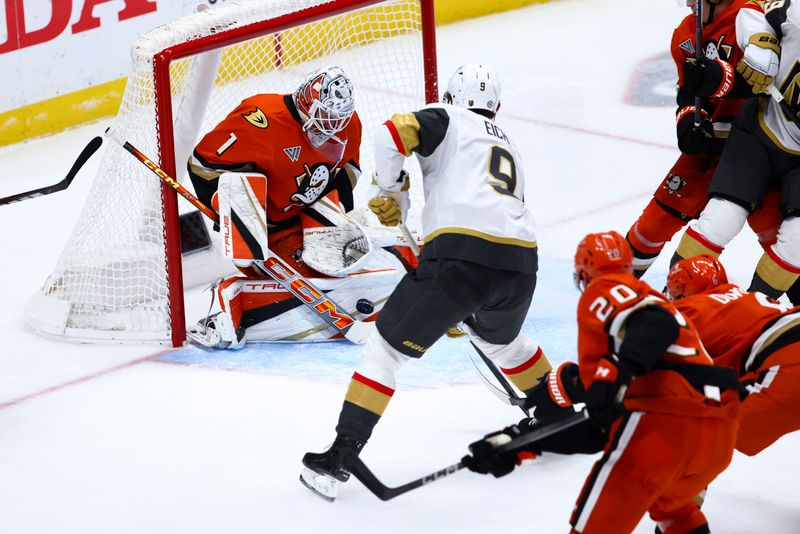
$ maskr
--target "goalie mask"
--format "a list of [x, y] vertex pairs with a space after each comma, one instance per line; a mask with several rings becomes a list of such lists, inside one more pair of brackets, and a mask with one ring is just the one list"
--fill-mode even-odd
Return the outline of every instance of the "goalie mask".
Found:
[[475, 110], [484, 110], [494, 114], [499, 108], [499, 101], [501, 89], [499, 78], [492, 68], [484, 65], [467, 64], [458, 68], [449, 81], [443, 99], [444, 103]]
[[347, 127], [355, 110], [352, 84], [350, 80], [341, 68], [337, 66], [328, 66], [313, 72], [307, 76], [291, 96], [303, 121], [303, 129], [314, 147], [318, 148], [330, 139], [341, 141], [334, 135]]

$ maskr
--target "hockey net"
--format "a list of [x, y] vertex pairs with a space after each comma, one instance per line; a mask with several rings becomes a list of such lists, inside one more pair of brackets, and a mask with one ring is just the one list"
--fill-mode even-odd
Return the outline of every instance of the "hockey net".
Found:
[[[372, 132], [395, 112], [412, 110], [437, 99], [432, 0], [274, 0], [242, 0], [213, 9], [205, 10], [161, 26], [142, 36], [133, 46], [133, 66], [113, 129], [189, 187], [185, 164], [195, 143], [246, 97], [258, 93], [291, 93], [308, 72], [328, 64], [340, 64], [353, 81], [357, 108], [364, 128], [361, 150], [362, 178], [355, 192], [356, 206], [363, 206], [373, 166]], [[178, 199], [146, 168], [116, 144], [107, 141], [98, 173], [76, 226], [51, 275], [26, 308], [26, 321], [36, 332], [69, 340], [154, 341], [179, 345], [185, 338], [182, 265], [178, 223]], [[414, 187], [409, 226], [418, 226], [422, 197], [416, 162], [408, 161]]]

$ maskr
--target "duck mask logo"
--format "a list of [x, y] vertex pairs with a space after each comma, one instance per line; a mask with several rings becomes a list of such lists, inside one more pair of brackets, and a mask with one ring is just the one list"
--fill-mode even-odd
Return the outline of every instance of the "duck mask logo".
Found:
[[329, 183], [333, 168], [324, 163], [320, 163], [311, 168], [306, 164], [304, 164], [305, 173], [296, 177], [298, 187], [298, 191], [290, 197], [293, 202], [299, 202], [306, 205], [310, 204], [317, 200]]

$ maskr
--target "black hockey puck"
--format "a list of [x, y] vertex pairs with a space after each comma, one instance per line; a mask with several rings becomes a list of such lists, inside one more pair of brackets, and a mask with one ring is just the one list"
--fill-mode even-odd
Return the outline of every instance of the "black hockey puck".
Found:
[[367, 299], [362, 298], [357, 301], [356, 305], [356, 309], [361, 313], [367, 315], [372, 314], [374, 310], [374, 303]]

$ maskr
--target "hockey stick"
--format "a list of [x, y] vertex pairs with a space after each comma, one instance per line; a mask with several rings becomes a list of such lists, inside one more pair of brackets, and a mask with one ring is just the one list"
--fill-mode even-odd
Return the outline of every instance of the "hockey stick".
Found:
[[[508, 399], [508, 403], [512, 406], [518, 406], [526, 416], [530, 415], [525, 408], [525, 402], [528, 397], [520, 397], [508, 381], [508, 380], [489, 357], [480, 350], [473, 340], [469, 342], [483, 361], [506, 392]], [[478, 369], [476, 364], [475, 369], [481, 377], [484, 383], [492, 392], [496, 392], [495, 394], [499, 399], [502, 394], [494, 385], [489, 382]]]
[[[510, 405], [519, 407], [527, 417], [529, 414], [525, 406], [526, 397], [520, 397], [502, 373], [490, 358], [470, 339], [470, 343], [484, 363], [505, 391], [505, 394], [489, 381], [480, 370], [471, 355], [469, 356], [472, 363], [481, 380], [488, 389], [503, 402]], [[459, 326], [470, 338], [477, 335], [466, 323], [461, 323]]]
[[[254, 265], [276, 281], [287, 291], [296, 297], [314, 313], [348, 340], [358, 344], [364, 343], [370, 330], [368, 324], [357, 320], [349, 313], [331, 299], [282, 259], [267, 249], [268, 255], [263, 261], [254, 261]], [[135, 147], [110, 128], [107, 128], [106, 135], [115, 141], [194, 206], [214, 222], [219, 224], [219, 215], [200, 200]]]
[[420, 253], [420, 249], [413, 235], [405, 223], [401, 222], [398, 226], [405, 239], [408, 241], [408, 245], [413, 253], [415, 257], [419, 257]]
[[471, 354], [469, 357], [480, 379], [484, 384], [496, 397], [507, 405], [520, 407], [527, 417], [529, 415], [525, 407], [526, 397], [521, 397], [511, 388], [492, 361], [490, 360], [470, 341], [486, 365], [501, 385], [505, 391], [502, 391], [489, 381], [479, 368]]
[[[388, 487], [377, 478], [357, 455], [350, 451], [345, 459], [347, 469], [371, 492], [381, 500], [386, 501], [450, 475], [467, 466], [461, 461], [397, 487]], [[511, 452], [588, 420], [588, 413], [583, 410], [559, 419], [519, 437], [498, 448], [499, 453]]]
[[[695, 0], [696, 10], [696, 33], [695, 58], [698, 66], [702, 66], [702, 46], [702, 28], [703, 24], [702, 20], [703, 16], [703, 10], [702, 8], [703, 0]], [[694, 118], [694, 124], [695, 128], [699, 128], [701, 123], [701, 98], [697, 95], [694, 100], [695, 105]]]
[[103, 141], [102, 137], [97, 136], [92, 139], [84, 148], [79, 155], [68, 172], [64, 179], [55, 184], [5, 197], [0, 198], [0, 205], [8, 204], [46, 195], [66, 189], [71, 183], [86, 162], [100, 147]]

